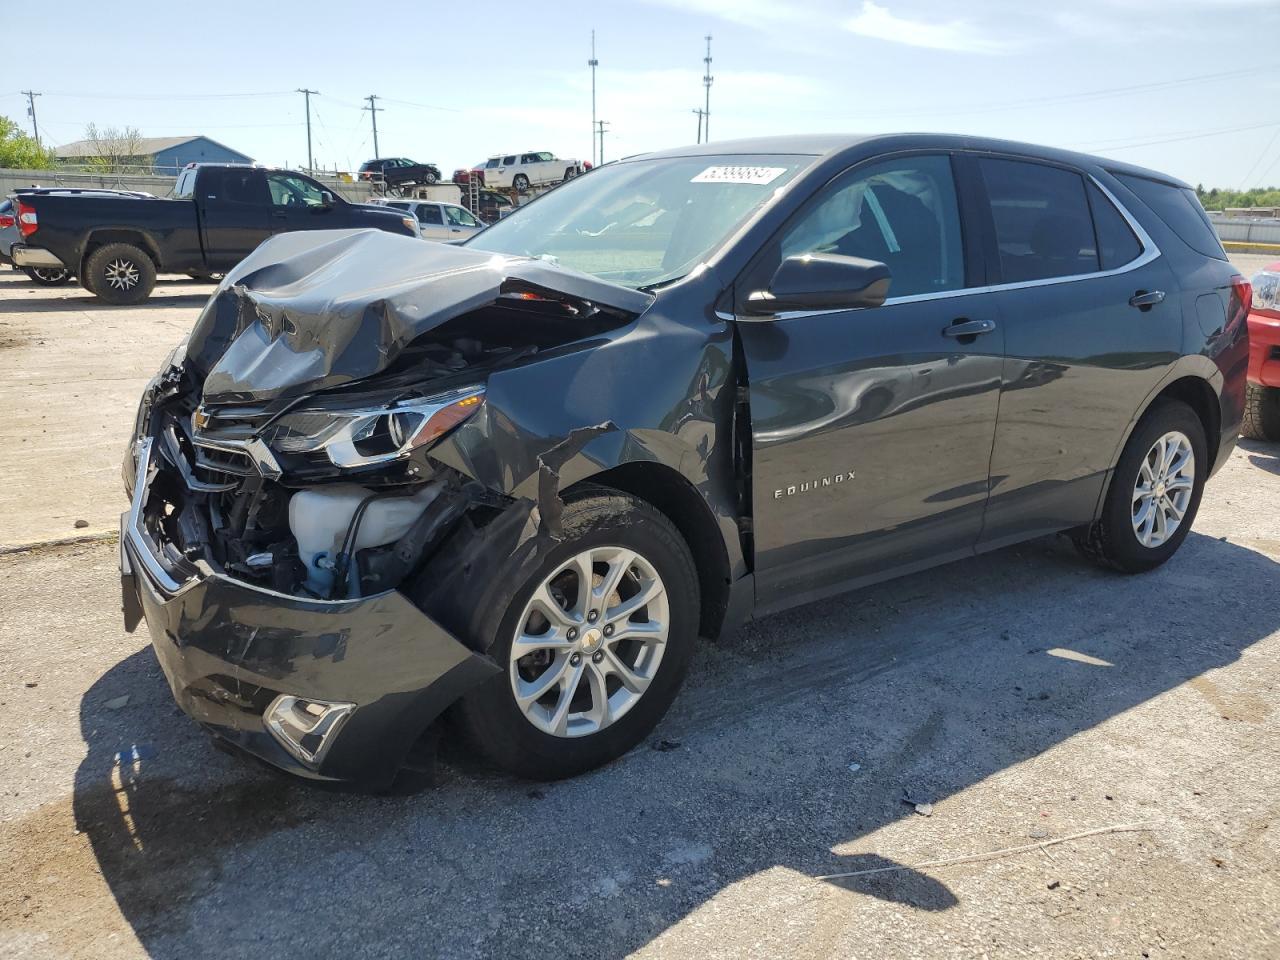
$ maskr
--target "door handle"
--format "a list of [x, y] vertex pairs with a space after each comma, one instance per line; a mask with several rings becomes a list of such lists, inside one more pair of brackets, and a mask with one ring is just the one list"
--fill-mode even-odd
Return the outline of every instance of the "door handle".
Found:
[[1129, 305], [1144, 311], [1148, 311], [1151, 307], [1164, 301], [1166, 294], [1162, 291], [1147, 291], [1139, 290], [1128, 301]]
[[995, 322], [987, 319], [970, 320], [963, 318], [959, 318], [942, 330], [943, 335], [959, 339], [976, 337], [976, 336], [993, 332], [996, 328]]

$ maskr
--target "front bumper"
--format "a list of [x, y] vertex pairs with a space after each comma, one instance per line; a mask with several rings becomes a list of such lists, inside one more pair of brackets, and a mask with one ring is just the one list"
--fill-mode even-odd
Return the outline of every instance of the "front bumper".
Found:
[[1269, 387], [1280, 387], [1280, 315], [1269, 315], [1254, 311], [1250, 313], [1248, 319], [1250, 354], [1248, 373], [1248, 380], [1253, 383]]
[[66, 265], [53, 253], [43, 248], [30, 246], [23, 244], [14, 244], [10, 251], [10, 255], [15, 265], [21, 267], [46, 268], [62, 268]]
[[[249, 585], [215, 571], [202, 561], [186, 562], [155, 541], [144, 520], [149, 491], [157, 471], [167, 466], [148, 440], [139, 442], [130, 510], [121, 517], [121, 571], [126, 630], [145, 618], [157, 656], [180, 708], [214, 734], [277, 767], [314, 779], [350, 781], [374, 787], [389, 784], [411, 746], [430, 722], [463, 693], [499, 671], [493, 661], [467, 648], [395, 590], [353, 600], [327, 601], [292, 596]], [[333, 732], [316, 762], [307, 762], [269, 731], [263, 712], [281, 695], [356, 705]]]

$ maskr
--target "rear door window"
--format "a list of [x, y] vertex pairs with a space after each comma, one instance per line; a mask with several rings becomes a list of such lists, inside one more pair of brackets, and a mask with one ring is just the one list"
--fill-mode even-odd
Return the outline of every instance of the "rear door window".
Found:
[[1102, 270], [1117, 269], [1137, 258], [1142, 251], [1141, 244], [1126, 220], [1116, 207], [1091, 180], [1086, 186], [1092, 212], [1097, 242], [1097, 250]]
[[515, 164], [516, 160], [515, 155], [511, 155], [503, 158], [502, 163], [503, 166], [510, 166]]
[[229, 203], [256, 204], [265, 205], [270, 201], [262, 171], [256, 169], [229, 167], [224, 168], [206, 167], [200, 170], [200, 181], [202, 193], [206, 199]]
[[891, 160], [854, 168], [824, 188], [782, 236], [780, 258], [822, 252], [853, 256], [886, 263], [891, 271], [890, 298], [960, 289], [965, 285], [961, 223], [950, 159], [944, 155], [924, 155]]
[[443, 220], [439, 206], [434, 204], [420, 205], [417, 212], [418, 219], [420, 223], [430, 225], [443, 225]]
[[1228, 259], [1216, 232], [1192, 190], [1136, 176], [1117, 174], [1117, 178], [1148, 206], [1190, 247], [1203, 255], [1224, 261]]
[[1099, 259], [1083, 177], [1076, 172], [1042, 164], [1004, 159], [981, 158], [979, 162], [993, 217], [1003, 282], [1021, 282], [1087, 274], [1099, 271]]

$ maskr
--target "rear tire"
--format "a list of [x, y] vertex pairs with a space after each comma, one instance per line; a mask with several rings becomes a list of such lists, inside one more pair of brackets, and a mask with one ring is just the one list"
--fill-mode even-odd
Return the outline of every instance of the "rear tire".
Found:
[[[651, 732], [669, 708], [688, 669], [699, 624], [699, 581], [689, 549], [672, 523], [651, 505], [629, 495], [597, 489], [566, 503], [563, 516], [564, 538], [549, 549], [527, 558], [498, 560], [486, 574], [493, 584], [475, 616], [476, 637], [494, 638], [488, 650], [503, 672], [462, 699], [453, 710], [467, 743], [495, 764], [518, 776], [538, 780], [562, 779], [592, 769], [623, 755]], [[591, 600], [578, 592], [577, 558], [586, 556], [596, 589], [616, 572], [618, 587]], [[559, 676], [537, 700], [518, 702], [515, 688], [530, 689]], [[551, 598], [562, 607], [557, 619], [542, 614], [535, 592]], [[643, 590], [650, 599], [628, 612], [617, 612]], [[523, 648], [535, 651], [512, 658], [517, 633], [524, 638]], [[544, 648], [537, 645], [542, 638], [552, 638]]]
[[43, 286], [60, 286], [69, 283], [72, 278], [71, 272], [65, 268], [25, 268], [24, 271], [33, 282]]
[[[1126, 573], [1144, 572], [1159, 566], [1173, 555], [1187, 536], [1198, 510], [1209, 465], [1203, 424], [1191, 408], [1178, 400], [1157, 400], [1139, 422], [1126, 445], [1110, 481], [1100, 521], [1072, 535], [1079, 552], [1098, 563]], [[1161, 463], [1161, 453], [1170, 450], [1170, 463]], [[1190, 448], [1190, 459], [1185, 458], [1184, 449]]]
[[528, 177], [523, 174], [518, 174], [513, 179], [512, 183], [515, 190], [521, 194], [526, 193], [529, 189], [530, 183]]
[[156, 265], [149, 255], [137, 246], [126, 243], [109, 243], [94, 250], [86, 260], [82, 281], [85, 287], [105, 302], [115, 305], [133, 305], [145, 301], [153, 290], [156, 279]]
[[1268, 387], [1250, 382], [1247, 387], [1244, 416], [1240, 435], [1251, 439], [1274, 442], [1280, 442], [1280, 388]]

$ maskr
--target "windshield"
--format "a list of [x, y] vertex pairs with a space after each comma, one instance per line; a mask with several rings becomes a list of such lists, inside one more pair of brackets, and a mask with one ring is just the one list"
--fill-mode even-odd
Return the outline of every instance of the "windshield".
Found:
[[469, 247], [509, 255], [537, 257], [626, 286], [645, 287], [673, 280], [686, 274], [724, 242], [731, 232], [815, 159], [807, 156], [782, 155], [754, 156], [731, 155], [638, 160], [600, 167], [555, 189], [526, 209], [517, 209], [467, 243]]

